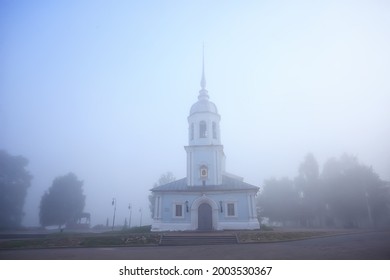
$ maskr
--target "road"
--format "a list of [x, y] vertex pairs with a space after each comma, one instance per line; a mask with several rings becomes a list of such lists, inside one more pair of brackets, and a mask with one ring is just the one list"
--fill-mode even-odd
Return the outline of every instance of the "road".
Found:
[[220, 245], [184, 246], [167, 246], [133, 247], [91, 248], [32, 249], [0, 250], [0, 259], [17, 260], [49, 260], [53, 259], [62, 260], [171, 260], [187, 260], [191, 259], [222, 260], [226, 259], [241, 260], [255, 260], [259, 259], [270, 260], [384, 260], [390, 260], [390, 231], [377, 231], [375, 232], [368, 232], [317, 238], [295, 241], [271, 243]]

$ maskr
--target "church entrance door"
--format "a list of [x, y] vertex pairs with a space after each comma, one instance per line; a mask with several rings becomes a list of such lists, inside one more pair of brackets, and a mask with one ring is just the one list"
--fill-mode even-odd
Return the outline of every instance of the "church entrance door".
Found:
[[203, 203], [199, 206], [198, 211], [198, 230], [212, 230], [212, 207], [207, 203]]

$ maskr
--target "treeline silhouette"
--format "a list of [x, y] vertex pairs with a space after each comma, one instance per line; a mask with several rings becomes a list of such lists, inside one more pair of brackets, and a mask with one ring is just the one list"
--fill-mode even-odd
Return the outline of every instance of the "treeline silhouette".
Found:
[[[23, 229], [22, 220], [25, 214], [23, 210], [25, 199], [33, 177], [27, 169], [28, 161], [25, 157], [10, 155], [5, 150], [0, 150], [0, 230], [19, 229]], [[55, 178], [52, 185], [43, 195], [41, 199], [39, 215], [41, 226], [59, 225], [60, 229], [62, 225], [76, 225], [80, 223], [80, 219], [90, 213], [83, 213], [85, 202], [85, 196], [82, 188], [83, 182], [77, 179], [76, 174], [71, 173]], [[90, 218], [87, 216], [88, 222]]]
[[284, 178], [278, 179], [272, 178], [265, 181], [257, 198], [259, 219], [263, 223], [275, 226], [349, 228], [382, 227], [390, 227], [390, 183], [383, 180], [373, 171], [372, 167], [359, 163], [356, 157], [345, 154], [337, 158], [327, 159], [321, 171], [316, 159], [312, 154], [308, 154], [298, 168], [298, 175], [295, 179]]

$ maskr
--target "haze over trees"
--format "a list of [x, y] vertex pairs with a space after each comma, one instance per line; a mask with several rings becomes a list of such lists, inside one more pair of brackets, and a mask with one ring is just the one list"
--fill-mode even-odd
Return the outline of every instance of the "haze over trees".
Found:
[[32, 177], [26, 169], [29, 160], [21, 156], [15, 156], [9, 155], [6, 151], [0, 150], [0, 229], [12, 229], [20, 227], [22, 219], [24, 215], [23, 208], [28, 189], [30, 185]]
[[[159, 179], [153, 186], [153, 188], [169, 183], [175, 181], [176, 179], [172, 172], [167, 172], [163, 174], [162, 174]], [[154, 209], [155, 197], [153, 193], [152, 193], [148, 196], [149, 202], [149, 206], [151, 217], [152, 219], [154, 214]]]
[[58, 177], [54, 180], [51, 187], [44, 194], [41, 199], [39, 216], [41, 225], [44, 226], [50, 226], [57, 225], [61, 228], [62, 225], [76, 223], [81, 216], [85, 205], [85, 195], [83, 194], [82, 181], [78, 180], [75, 174], [70, 173], [66, 175]]
[[365, 227], [378, 227], [390, 225], [390, 187], [388, 182], [382, 181], [372, 168], [358, 162], [357, 158], [349, 155], [343, 155], [339, 158], [331, 158], [325, 163], [321, 173], [318, 163], [312, 154], [308, 154], [298, 168], [298, 175], [293, 181], [287, 178], [266, 180], [258, 197], [258, 203], [261, 218], [268, 218], [271, 223], [275, 222], [282, 225], [310, 227], [344, 227], [348, 228]]

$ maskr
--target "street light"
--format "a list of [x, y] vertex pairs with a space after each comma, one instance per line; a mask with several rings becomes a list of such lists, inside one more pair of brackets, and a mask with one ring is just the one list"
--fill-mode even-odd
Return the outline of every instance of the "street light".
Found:
[[374, 225], [373, 224], [373, 222], [371, 210], [369, 200], [369, 195], [367, 191], [365, 192], [366, 202], [368, 215], [370, 226]]
[[113, 219], [112, 230], [114, 230], [115, 221], [116, 207], [116, 198], [113, 198], [112, 200], [112, 204], [114, 207]]
[[131, 203], [130, 202], [128, 207], [129, 211], [129, 230], [131, 227], [131, 221], [132, 207]]
[[140, 215], [140, 228], [142, 224], [142, 208], [139, 209]]

